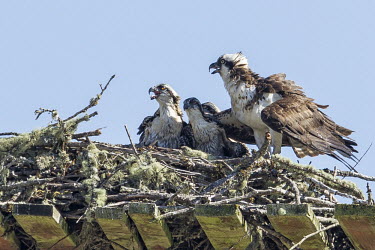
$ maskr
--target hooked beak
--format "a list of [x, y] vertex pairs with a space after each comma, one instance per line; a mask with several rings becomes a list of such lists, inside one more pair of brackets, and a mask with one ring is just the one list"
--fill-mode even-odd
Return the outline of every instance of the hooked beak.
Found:
[[209, 73], [211, 70], [212, 69], [216, 69], [212, 72], [211, 73], [212, 74], [219, 73], [220, 69], [221, 69], [219, 65], [215, 62], [216, 63], [212, 63], [209, 67]]
[[148, 91], [149, 95], [152, 91], [154, 94], [155, 95], [151, 95], [150, 98], [152, 100], [157, 98], [160, 94], [160, 93], [155, 87], [151, 87]]

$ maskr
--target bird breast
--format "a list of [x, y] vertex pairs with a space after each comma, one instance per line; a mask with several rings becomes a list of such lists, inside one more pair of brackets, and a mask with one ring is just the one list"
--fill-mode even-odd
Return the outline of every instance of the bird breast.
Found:
[[245, 83], [236, 83], [231, 85], [227, 87], [228, 92], [231, 98], [231, 102], [234, 113], [237, 119], [243, 123], [255, 129], [264, 129], [268, 126], [261, 120], [261, 113], [264, 108], [281, 99], [282, 98], [279, 94], [275, 93], [263, 93], [262, 98], [257, 102], [251, 105], [250, 104], [256, 94], [256, 86], [254, 85], [246, 86]]
[[179, 138], [181, 133], [182, 127], [182, 118], [175, 111], [171, 110], [165, 111], [161, 109], [160, 112], [160, 116], [156, 117], [153, 122], [148, 132], [149, 136], [148, 141], [147, 139], [146, 145], [155, 141], [159, 142], [156, 144], [160, 147], [179, 148]]

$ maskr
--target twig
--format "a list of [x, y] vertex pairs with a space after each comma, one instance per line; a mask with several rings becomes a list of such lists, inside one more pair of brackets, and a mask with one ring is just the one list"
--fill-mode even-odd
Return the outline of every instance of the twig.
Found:
[[264, 225], [258, 221], [254, 220], [250, 221], [252, 222], [248, 221], [249, 223], [257, 226], [262, 229], [262, 230], [268, 234], [269, 234], [275, 237], [280, 240], [282, 244], [288, 247], [293, 245], [293, 242], [284, 236], [282, 234], [275, 231], [268, 226], [266, 225]]
[[270, 189], [262, 190], [258, 190], [252, 189], [252, 191], [246, 194], [245, 195], [227, 199], [214, 202], [211, 202], [210, 205], [214, 205], [225, 204], [236, 202], [242, 200], [247, 199], [254, 196], [260, 196], [265, 195], [276, 194], [274, 193], [285, 195], [290, 194], [290, 192], [286, 190], [279, 188], [268, 188]]
[[300, 196], [300, 192], [298, 188], [296, 183], [292, 180], [286, 176], [284, 175], [280, 175], [280, 178], [284, 180], [291, 186], [294, 191], [295, 195], [296, 204], [301, 204]]
[[[337, 176], [348, 177], [354, 177], [362, 179], [368, 181], [375, 181], [375, 177], [371, 176], [364, 175], [359, 173], [350, 171], [346, 171], [336, 170], [336, 174]], [[329, 173], [334, 174], [334, 171], [328, 169], [324, 169], [325, 172]]]
[[355, 169], [356, 166], [360, 163], [363, 158], [368, 152], [372, 146], [373, 143], [372, 142], [365, 152], [356, 163], [353, 167], [352, 167], [355, 172], [356, 172]]
[[91, 99], [89, 105], [85, 107], [81, 110], [77, 112], [73, 115], [63, 120], [63, 122], [65, 122], [72, 119], [82, 113], [84, 113], [89, 109], [97, 105], [99, 100], [100, 100], [101, 96], [107, 88], [109, 84], [115, 76], [114, 74], [109, 80], [103, 89], [101, 85], [101, 92], [96, 97]]
[[86, 137], [93, 136], [97, 136], [101, 135], [101, 129], [97, 129], [94, 131], [86, 132], [75, 134], [72, 135], [72, 139], [76, 139]]
[[336, 195], [339, 195], [344, 197], [349, 198], [358, 203], [365, 204], [367, 204], [367, 201], [360, 199], [352, 195], [345, 193], [339, 191], [329, 187], [323, 183], [319, 181], [314, 178], [310, 177], [306, 177], [305, 179], [313, 183], [321, 188], [325, 189], [329, 192]]
[[104, 206], [105, 207], [111, 207], [122, 206], [130, 202], [128, 201], [120, 201], [122, 202], [111, 203]]
[[[349, 192], [353, 194], [357, 197], [363, 199], [363, 194], [361, 190], [353, 185], [352, 183], [347, 181], [333, 178], [332, 175], [326, 173], [325, 171], [317, 169], [311, 165], [307, 165], [297, 164], [293, 162], [289, 159], [278, 155], [273, 155], [273, 162], [272, 167], [276, 169], [287, 169], [294, 172], [294, 174], [298, 174], [304, 177], [309, 174], [315, 175], [325, 181], [329, 182], [331, 186], [333, 186], [337, 189], [342, 191]], [[264, 161], [264, 165], [271, 166], [267, 160], [260, 160]]]
[[142, 162], [141, 158], [140, 158], [136, 148], [131, 138], [130, 134], [128, 130], [127, 125], [124, 125], [124, 127], [125, 129], [130, 142], [135, 155], [136, 155], [136, 156], [141, 162], [142, 164]]
[[225, 177], [218, 180], [212, 183], [207, 187], [203, 190], [202, 194], [205, 194], [222, 185], [229, 180], [235, 177], [240, 171], [251, 167], [253, 163], [261, 157], [265, 155], [268, 150], [271, 140], [270, 134], [267, 132], [265, 136], [265, 141], [261, 148], [253, 157], [245, 158], [243, 160], [243, 165], [239, 167], [230, 174]]
[[334, 223], [336, 224], [333, 224], [329, 226], [322, 228], [319, 230], [315, 232], [310, 234], [303, 237], [302, 240], [292, 246], [289, 250], [295, 249], [296, 248], [302, 244], [305, 240], [311, 237], [324, 231], [328, 230], [337, 226], [339, 226], [339, 223]]
[[157, 220], [165, 219], [171, 217], [178, 215], [189, 213], [195, 210], [195, 208], [191, 207], [187, 208], [186, 208], [171, 212], [166, 213], [156, 217], [154, 218]]
[[302, 196], [301, 199], [304, 202], [308, 203], [312, 203], [322, 205], [328, 207], [333, 207], [331, 208], [335, 207], [335, 203], [325, 200], [319, 199], [321, 198], [310, 197], [306, 197]]
[[42, 185], [48, 182], [56, 181], [55, 180], [59, 178], [57, 177], [51, 177], [53, 178], [48, 178], [31, 180], [19, 182], [15, 184], [8, 185], [4, 185], [0, 186], [0, 191], [8, 191], [16, 189], [19, 189], [20, 187], [24, 187], [38, 185]]
[[72, 232], [66, 235], [57, 241], [51, 246], [47, 248], [48, 250], [52, 249], [59, 243], [65, 239], [69, 237], [73, 234], [78, 232], [78, 230], [73, 232]]
[[111, 174], [111, 175], [104, 179], [98, 186], [99, 187], [101, 187], [107, 183], [111, 177], [112, 177], [119, 171], [129, 163], [126, 161], [123, 162], [116, 166], [116, 168], [114, 170]]

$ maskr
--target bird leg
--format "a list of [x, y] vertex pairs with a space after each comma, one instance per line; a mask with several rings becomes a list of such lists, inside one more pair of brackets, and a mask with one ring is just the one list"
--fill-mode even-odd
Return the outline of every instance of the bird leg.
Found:
[[270, 132], [266, 132], [265, 134], [264, 141], [262, 146], [259, 150], [261, 151], [264, 146], [268, 144], [268, 149], [265, 155], [264, 154], [264, 158], [269, 159], [271, 158], [272, 152], [271, 144], [272, 140], [273, 137], [272, 137]]

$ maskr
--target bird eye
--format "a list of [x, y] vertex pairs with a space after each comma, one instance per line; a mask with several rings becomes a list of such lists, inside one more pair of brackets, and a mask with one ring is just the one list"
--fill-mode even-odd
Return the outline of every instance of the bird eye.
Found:
[[223, 65], [227, 62], [223, 59], [220, 60], [222, 61], [220, 61], [222, 65]]
[[167, 89], [164, 87], [159, 88], [162, 90], [163, 90]]

